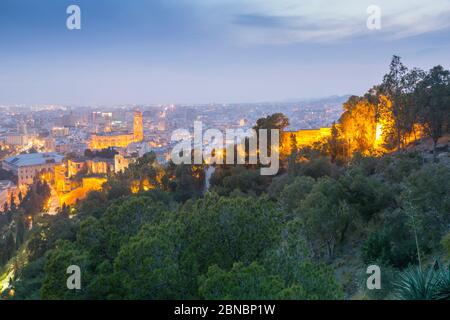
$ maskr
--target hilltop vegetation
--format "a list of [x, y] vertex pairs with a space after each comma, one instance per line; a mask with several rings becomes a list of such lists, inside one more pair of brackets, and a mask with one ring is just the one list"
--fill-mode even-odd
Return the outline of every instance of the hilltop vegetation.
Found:
[[[298, 164], [295, 171], [275, 177], [261, 195], [239, 192], [221, 196], [213, 192], [198, 199], [176, 202], [174, 192], [157, 189], [110, 199], [107, 191], [91, 193], [77, 208], [72, 219], [66, 214], [44, 217], [37, 221], [27, 244], [28, 262], [18, 269], [13, 284], [16, 299], [38, 298], [49, 299], [63, 298], [102, 299], [180, 299], [184, 298], [231, 299], [259, 298], [264, 299], [339, 299], [365, 293], [361, 276], [368, 265], [374, 263], [390, 274], [418, 264], [418, 253], [422, 258], [422, 266], [431, 263], [435, 254], [444, 258], [450, 249], [448, 245], [450, 218], [450, 169], [444, 165], [423, 162], [419, 154], [404, 154], [373, 158], [357, 158], [346, 168], [338, 168], [322, 159], [312, 160], [306, 164]], [[66, 288], [66, 267], [74, 263], [82, 268], [82, 291], [71, 291]], [[305, 170], [314, 163], [318, 171]]]

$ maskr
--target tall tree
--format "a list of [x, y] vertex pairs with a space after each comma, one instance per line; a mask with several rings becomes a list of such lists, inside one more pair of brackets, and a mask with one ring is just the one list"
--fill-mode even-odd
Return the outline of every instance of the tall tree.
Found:
[[387, 96], [392, 103], [392, 110], [395, 127], [395, 137], [398, 151], [404, 146], [406, 140], [406, 135], [412, 131], [414, 120], [414, 103], [411, 98], [415, 88], [423, 76], [423, 72], [418, 69], [409, 70], [401, 61], [400, 56], [393, 56], [390, 66], [389, 72], [384, 76], [382, 84], [380, 86], [381, 93]]
[[15, 242], [14, 237], [12, 233], [8, 233], [6, 240], [4, 253], [5, 261], [9, 260], [13, 255], [15, 251]]
[[24, 241], [25, 237], [25, 230], [24, 215], [22, 214], [21, 213], [17, 219], [16, 234], [16, 245], [17, 249]]
[[369, 149], [373, 147], [376, 135], [376, 106], [367, 99], [362, 97], [352, 96], [348, 100], [343, 106], [345, 111], [340, 119], [342, 136], [349, 145], [349, 153], [357, 152], [366, 153]]
[[450, 72], [439, 65], [431, 69], [420, 83], [416, 91], [417, 100], [421, 106], [420, 115], [421, 119], [426, 131], [433, 141], [433, 157], [436, 162], [436, 146], [439, 139], [447, 129], [445, 128], [450, 114]]
[[[265, 118], [261, 118], [257, 120], [256, 124], [253, 128], [256, 132], [259, 138], [259, 129], [267, 129], [267, 141], [268, 145], [267, 147], [270, 154], [271, 150], [271, 129], [279, 130], [280, 132], [279, 136], [281, 137], [281, 133], [283, 132], [285, 128], [289, 126], [289, 119], [282, 113], [275, 113]], [[258, 142], [261, 143], [261, 141]]]
[[344, 157], [344, 146], [340, 138], [338, 129], [335, 122], [333, 122], [331, 129], [331, 135], [328, 139], [328, 143], [329, 151], [332, 163], [336, 162], [339, 156]]
[[264, 118], [262, 118], [258, 119], [256, 124], [254, 127], [255, 130], [262, 129], [275, 129], [284, 130], [288, 125], [289, 127], [289, 119], [282, 113], [276, 113]]

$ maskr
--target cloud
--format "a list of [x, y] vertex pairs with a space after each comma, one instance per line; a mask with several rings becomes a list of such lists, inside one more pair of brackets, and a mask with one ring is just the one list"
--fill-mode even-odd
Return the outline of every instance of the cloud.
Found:
[[[241, 0], [197, 0], [197, 3], [213, 11], [219, 9], [222, 15], [228, 15], [227, 21], [232, 32], [241, 42], [249, 44], [276, 44], [306, 42], [331, 42], [358, 37], [375, 35], [388, 39], [396, 39], [408, 37], [444, 30], [450, 27], [450, 0], [339, 0]], [[366, 11], [370, 5], [377, 5], [381, 10], [381, 30], [368, 30], [366, 26], [368, 15]]]

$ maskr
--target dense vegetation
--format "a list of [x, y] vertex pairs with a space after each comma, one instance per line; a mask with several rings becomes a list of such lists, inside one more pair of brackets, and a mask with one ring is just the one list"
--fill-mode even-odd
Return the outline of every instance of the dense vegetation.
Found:
[[[436, 158], [437, 142], [448, 130], [450, 92], [447, 71], [435, 68], [416, 79], [412, 90], [395, 87], [412, 77], [395, 56], [390, 70], [377, 94], [351, 98], [344, 107], [345, 112], [331, 138], [316, 146], [299, 150], [293, 145], [292, 154], [284, 159], [280, 173], [274, 177], [261, 177], [256, 166], [216, 166], [209, 192], [204, 192], [204, 166], [160, 166], [152, 153], [146, 155], [122, 174], [111, 177], [101, 192], [91, 192], [86, 199], [70, 210], [64, 209], [59, 215], [38, 217], [25, 243], [26, 261], [17, 265], [11, 284], [15, 299], [337, 299], [351, 298], [446, 299], [450, 296], [450, 278], [447, 263], [450, 256], [450, 167]], [[410, 135], [417, 123], [432, 141], [434, 158], [430, 159], [426, 153], [408, 148]], [[377, 126], [364, 126], [365, 115], [373, 113], [375, 124], [378, 118], [386, 120], [382, 146], [376, 150], [371, 142]], [[372, 264], [380, 265], [382, 273], [382, 289], [370, 291], [366, 288], [366, 267]], [[82, 290], [67, 290], [67, 266], [76, 264], [82, 269]], [[256, 127], [284, 129], [289, 122], [282, 114], [259, 120]], [[396, 113], [382, 117], [387, 100]], [[437, 84], [429, 84], [435, 76], [439, 72]], [[352, 133], [352, 139], [343, 140], [344, 135]], [[396, 70], [403, 70], [398, 79]]]
[[[109, 197], [109, 191], [91, 193], [85, 201], [80, 203], [72, 217], [66, 213], [56, 216], [45, 216], [37, 220], [27, 242], [28, 262], [18, 269], [13, 284], [16, 298], [45, 298], [128, 299], [205, 298], [209, 299], [242, 298], [340, 299], [362, 292], [365, 268], [374, 263], [380, 265], [387, 278], [411, 265], [418, 265], [418, 253], [422, 256], [422, 265], [430, 264], [435, 254], [444, 255], [449, 251], [450, 199], [450, 169], [442, 165], [423, 162], [419, 154], [412, 153], [374, 158], [357, 158], [346, 168], [338, 168], [326, 159], [321, 158], [297, 165], [295, 169], [274, 178], [260, 195], [250, 191], [243, 193], [240, 184], [246, 187], [253, 176], [244, 171], [234, 190], [226, 196], [211, 192], [196, 200], [175, 201], [176, 192], [155, 189], [137, 194]], [[73, 291], [66, 289], [66, 267], [74, 263], [82, 268], [83, 290]], [[141, 163], [143, 170], [152, 163]]]
[[36, 216], [44, 210], [45, 204], [50, 196], [50, 188], [46, 183], [36, 179], [33, 184], [29, 188], [24, 198], [20, 192], [18, 196], [20, 202], [20, 206], [17, 206], [12, 196], [9, 202], [11, 205], [4, 204], [3, 212], [0, 216], [0, 270], [14, 255], [16, 251], [24, 242], [27, 236], [30, 222], [32, 218]]

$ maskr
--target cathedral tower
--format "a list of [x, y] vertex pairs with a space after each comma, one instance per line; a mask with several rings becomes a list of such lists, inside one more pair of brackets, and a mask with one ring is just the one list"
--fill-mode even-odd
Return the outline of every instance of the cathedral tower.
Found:
[[142, 113], [138, 111], [135, 111], [134, 113], [133, 124], [133, 128], [134, 142], [138, 142], [143, 141], [144, 137], [143, 130], [143, 126]]

